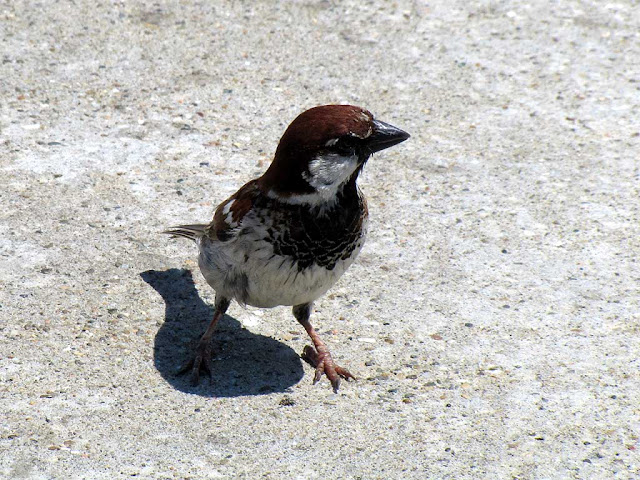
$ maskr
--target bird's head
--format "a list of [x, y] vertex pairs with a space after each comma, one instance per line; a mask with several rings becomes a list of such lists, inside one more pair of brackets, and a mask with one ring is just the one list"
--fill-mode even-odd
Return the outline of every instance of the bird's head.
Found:
[[375, 119], [370, 112], [357, 106], [345, 105], [326, 105], [312, 108], [299, 115], [289, 126], [281, 138], [272, 163], [266, 172], [259, 180], [260, 187], [270, 196], [289, 203], [298, 203], [319, 204], [332, 201], [346, 184], [355, 181], [364, 164], [372, 154], [402, 142], [409, 138], [409, 134], [398, 128]]

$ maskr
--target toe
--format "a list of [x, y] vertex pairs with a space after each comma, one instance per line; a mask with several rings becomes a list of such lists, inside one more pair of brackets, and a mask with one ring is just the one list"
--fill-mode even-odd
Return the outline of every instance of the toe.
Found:
[[352, 374], [346, 369], [336, 365], [335, 368], [337, 374], [346, 380], [356, 380], [356, 377]]
[[338, 390], [341, 382], [340, 377], [337, 376], [336, 378], [332, 379], [331, 378], [331, 383], [333, 390], [334, 393], [338, 393]]
[[200, 371], [201, 357], [197, 356], [193, 361], [193, 365], [191, 371], [191, 383], [194, 387], [198, 385], [200, 380]]
[[321, 378], [323, 374], [326, 375], [332, 386], [333, 390], [337, 393], [342, 378], [346, 380], [356, 380], [355, 376], [346, 369], [339, 366], [334, 362], [330, 353], [326, 351], [319, 352], [310, 346], [306, 346], [303, 351], [301, 356], [303, 360], [315, 367], [315, 372], [312, 384], [316, 384]]
[[301, 357], [302, 359], [314, 367], [317, 367], [319, 363], [318, 355], [315, 349], [308, 345], [304, 347]]
[[182, 367], [178, 370], [177, 374], [180, 375], [190, 373], [190, 381], [193, 386], [197, 386], [200, 382], [200, 374], [202, 369], [209, 377], [210, 383], [212, 380], [212, 348], [207, 344], [200, 343], [196, 349], [194, 357]]
[[187, 372], [191, 372], [193, 367], [194, 361], [194, 359], [192, 359], [185, 363], [176, 371], [176, 375], [183, 375], [187, 373]]
[[315, 373], [313, 381], [313, 384], [316, 384], [321, 378], [324, 373], [326, 373], [326, 366], [324, 360], [320, 360], [317, 364], [316, 366]]

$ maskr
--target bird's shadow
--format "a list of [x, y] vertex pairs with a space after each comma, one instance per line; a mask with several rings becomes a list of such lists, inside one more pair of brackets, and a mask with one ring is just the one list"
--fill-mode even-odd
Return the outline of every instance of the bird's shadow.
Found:
[[213, 339], [213, 356], [211, 382], [205, 373], [201, 374], [200, 386], [192, 386], [189, 374], [183, 375], [177, 373], [192, 358], [199, 339], [204, 332], [213, 315], [213, 309], [202, 300], [198, 294], [190, 271], [183, 269], [169, 269], [164, 271], [149, 270], [141, 273], [142, 279], [156, 290], [165, 301], [165, 319], [155, 337], [154, 352], [154, 365], [165, 380], [179, 391], [211, 397], [230, 397], [284, 392], [300, 381], [303, 376], [302, 361], [293, 349], [271, 338], [252, 333], [242, 327], [239, 321], [226, 314], [218, 323]]

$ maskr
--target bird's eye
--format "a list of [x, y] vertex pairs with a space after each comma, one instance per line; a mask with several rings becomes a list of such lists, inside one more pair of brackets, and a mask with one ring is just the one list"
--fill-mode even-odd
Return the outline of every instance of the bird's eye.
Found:
[[346, 156], [351, 156], [355, 154], [357, 145], [357, 138], [350, 136], [343, 136], [345, 137], [340, 137], [331, 148], [341, 155]]

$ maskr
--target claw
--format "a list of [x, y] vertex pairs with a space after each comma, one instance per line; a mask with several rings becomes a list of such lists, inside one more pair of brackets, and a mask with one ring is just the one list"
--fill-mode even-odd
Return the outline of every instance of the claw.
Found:
[[332, 388], [335, 394], [336, 392], [337, 394], [341, 381], [339, 377], [338, 377], [333, 380], [331, 380]]
[[196, 348], [195, 356], [178, 370], [177, 375], [183, 375], [190, 371], [191, 383], [193, 387], [198, 386], [200, 382], [200, 371], [202, 370], [208, 375], [210, 384], [212, 381], [212, 349], [209, 342], [200, 342]]
[[329, 351], [318, 353], [312, 346], [305, 346], [301, 358], [316, 368], [313, 383], [316, 384], [321, 378], [324, 373], [331, 383], [334, 393], [337, 393], [340, 385], [341, 377], [348, 381], [349, 380], [356, 380], [356, 377], [347, 370], [337, 365], [333, 360]]

